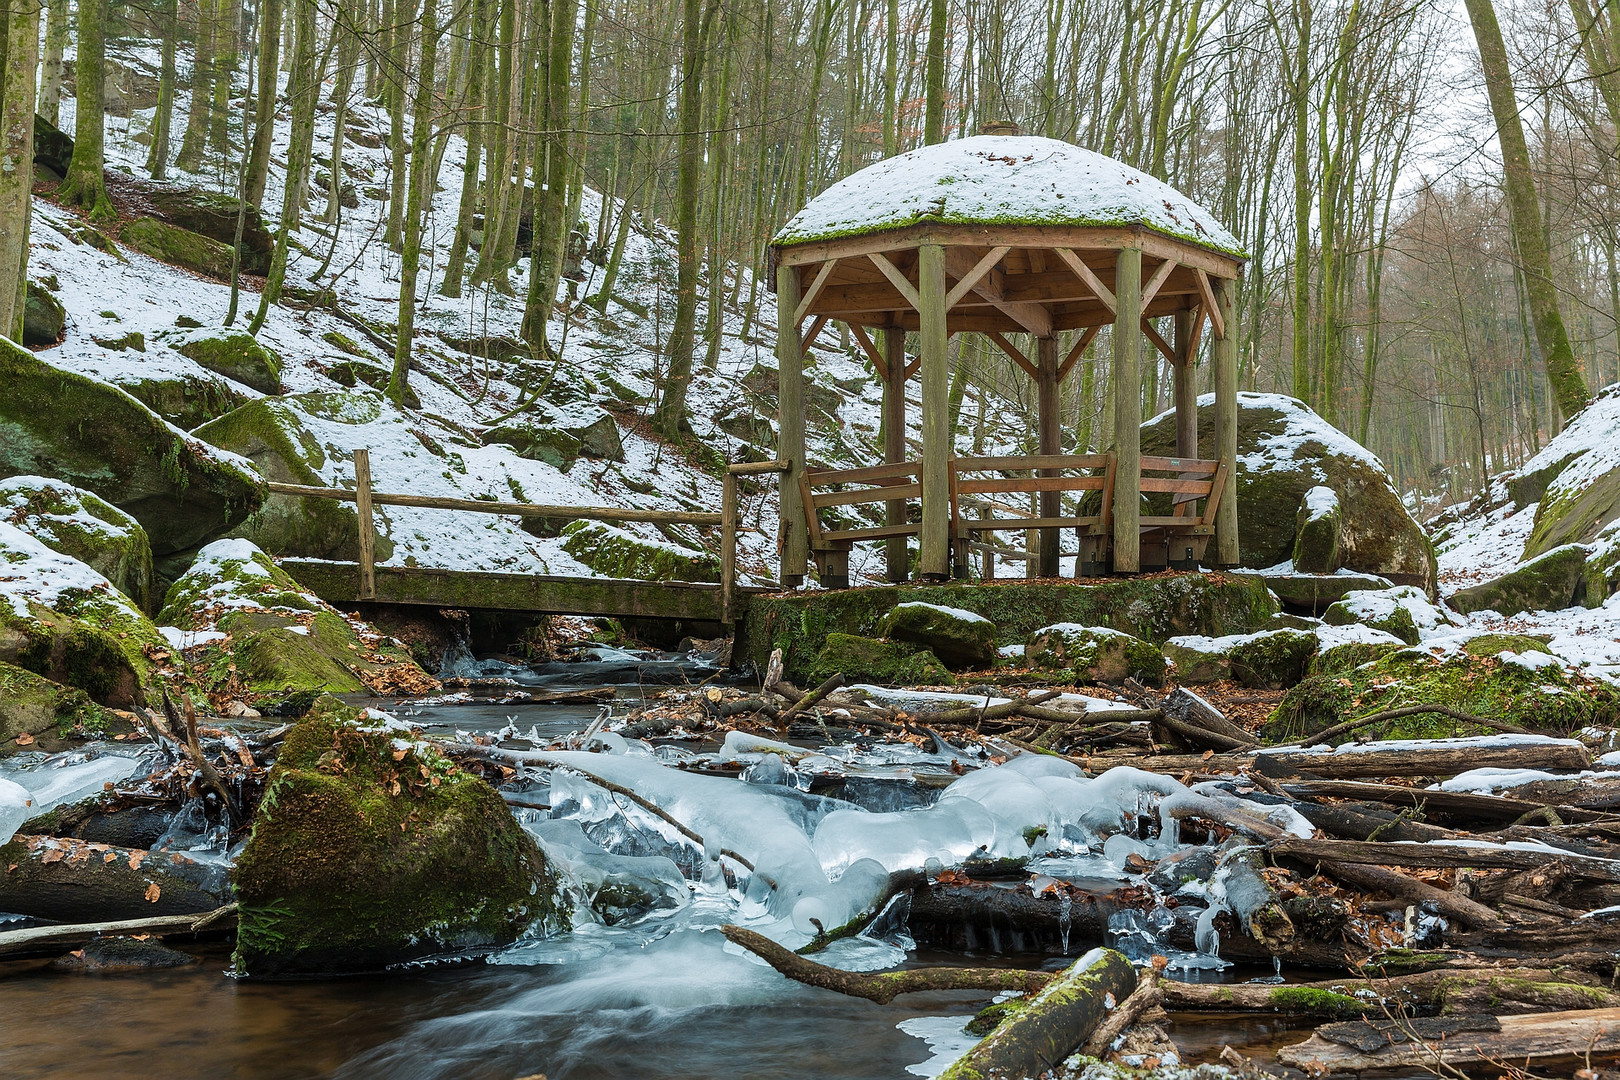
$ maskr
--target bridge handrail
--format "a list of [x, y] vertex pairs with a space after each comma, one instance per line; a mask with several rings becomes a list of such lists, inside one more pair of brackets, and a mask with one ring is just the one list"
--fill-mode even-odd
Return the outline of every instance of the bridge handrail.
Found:
[[356, 483], [354, 490], [268, 481], [264, 486], [269, 493], [355, 503], [359, 521], [359, 600], [375, 600], [375, 523], [372, 507], [378, 504], [512, 516], [637, 523], [721, 526], [720, 574], [722, 623], [733, 624], [736, 569], [736, 546], [738, 523], [737, 477], [771, 472], [784, 473], [790, 468], [786, 460], [729, 464], [724, 480], [721, 512], [693, 512], [501, 502], [447, 497], [373, 492], [371, 486], [368, 448], [360, 448], [353, 451]]

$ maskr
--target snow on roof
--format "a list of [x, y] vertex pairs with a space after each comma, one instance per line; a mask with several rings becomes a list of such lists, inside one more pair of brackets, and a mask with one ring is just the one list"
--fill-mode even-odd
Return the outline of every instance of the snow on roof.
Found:
[[1054, 139], [1026, 136], [976, 136], [919, 148], [881, 161], [835, 183], [804, 206], [773, 238], [773, 245], [789, 245], [900, 228], [921, 223], [1098, 226], [1140, 225], [1227, 254], [1246, 258], [1239, 240], [1206, 210], [1164, 182], [1099, 153]]

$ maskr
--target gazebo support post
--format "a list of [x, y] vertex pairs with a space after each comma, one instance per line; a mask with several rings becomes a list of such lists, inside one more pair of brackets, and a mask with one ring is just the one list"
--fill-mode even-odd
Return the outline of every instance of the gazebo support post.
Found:
[[1177, 311], [1174, 316], [1173, 348], [1175, 355], [1173, 375], [1177, 438], [1177, 457], [1195, 460], [1198, 456], [1198, 406], [1194, 363], [1196, 359], [1192, 352], [1195, 311], [1189, 307]]
[[[883, 353], [886, 366], [883, 389], [882, 410], [885, 464], [896, 464], [906, 460], [905, 424], [906, 382], [905, 330], [896, 324], [883, 331]], [[910, 573], [907, 538], [902, 535], [886, 539], [887, 578], [891, 583], [906, 582]], [[897, 526], [905, 524], [906, 503], [898, 500], [885, 503], [885, 526]]]
[[1215, 336], [1212, 352], [1215, 398], [1215, 455], [1225, 467], [1225, 487], [1216, 511], [1215, 532], [1215, 565], [1224, 569], [1240, 565], [1236, 460], [1237, 444], [1237, 424], [1238, 338], [1234, 309], [1235, 279], [1217, 278], [1212, 282], [1215, 301], [1224, 333]]
[[[1038, 452], [1042, 455], [1055, 455], [1061, 453], [1061, 442], [1057, 342], [1053, 335], [1037, 338]], [[1054, 527], [1040, 529], [1038, 577], [1053, 578], [1060, 576], [1059, 551], [1060, 532]], [[1046, 518], [1058, 517], [1061, 512], [1061, 493], [1056, 491], [1042, 491], [1039, 498], [1039, 516]], [[1059, 470], [1044, 469], [1036, 471], [1039, 476], [1058, 476]]]
[[780, 579], [784, 588], [798, 588], [804, 584], [808, 561], [808, 539], [801, 489], [805, 468], [805, 443], [803, 397], [803, 351], [795, 315], [800, 302], [800, 280], [798, 267], [780, 264], [776, 271], [777, 295], [777, 332], [779, 457], [789, 464], [781, 481], [779, 502]]
[[1113, 399], [1116, 464], [1113, 506], [1113, 572], [1123, 574], [1140, 572], [1140, 447], [1141, 391], [1140, 364], [1143, 336], [1141, 328], [1142, 251], [1129, 246], [1119, 249], [1115, 275], [1115, 320], [1112, 331], [1113, 363], [1109, 391]]
[[952, 448], [949, 408], [949, 384], [945, 257], [943, 245], [935, 243], [920, 245], [917, 288], [921, 336], [922, 423], [920, 572], [923, 577], [941, 581], [949, 575], [950, 523], [948, 471]]

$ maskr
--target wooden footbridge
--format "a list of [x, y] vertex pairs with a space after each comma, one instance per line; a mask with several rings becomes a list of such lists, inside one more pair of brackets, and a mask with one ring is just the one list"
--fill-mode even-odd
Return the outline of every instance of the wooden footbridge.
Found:
[[[280, 563], [299, 583], [329, 603], [340, 606], [377, 603], [460, 609], [734, 624], [740, 595], [761, 591], [737, 585], [738, 477], [787, 471], [784, 461], [732, 464], [724, 477], [720, 512], [690, 512], [501, 502], [373, 491], [368, 449], [354, 450], [354, 489], [275, 483], [265, 485], [270, 494], [353, 503], [358, 515], [358, 562], [289, 558]], [[627, 523], [679, 524], [720, 529], [719, 582], [677, 582], [455, 570], [444, 568], [376, 565], [376, 506], [399, 506], [518, 517]]]

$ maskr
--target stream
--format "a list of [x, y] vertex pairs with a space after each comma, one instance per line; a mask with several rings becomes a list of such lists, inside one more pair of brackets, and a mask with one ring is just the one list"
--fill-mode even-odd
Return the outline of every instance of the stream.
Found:
[[[612, 745], [608, 754], [577, 755], [705, 832], [710, 845], [752, 851], [760, 873], [740, 880], [725, 860], [682, 843], [652, 817], [579, 778], [555, 772], [549, 786], [537, 777], [522, 797], [543, 808], [514, 810], [569, 881], [580, 907], [572, 934], [518, 943], [482, 964], [427, 964], [375, 977], [297, 981], [234, 980], [223, 946], [190, 967], [118, 976], [67, 976], [39, 966], [0, 976], [0, 1016], [6, 1017], [0, 1074], [10, 1078], [224, 1075], [236, 1078], [551, 1078], [729, 1076], [863, 1078], [933, 1076], [975, 1041], [960, 1027], [985, 1001], [981, 992], [913, 993], [886, 1007], [789, 983], [719, 935], [724, 922], [746, 923], [794, 947], [808, 938], [808, 919], [835, 926], [866, 901], [872, 881], [927, 852], [1012, 852], [1021, 842], [992, 823], [1033, 813], [1022, 801], [1059, 785], [1039, 770], [979, 797], [998, 818], [964, 799], [937, 803], [940, 785], [917, 785], [914, 775], [949, 773], [950, 760], [907, 747], [823, 748], [797, 763], [773, 753], [738, 753], [751, 763], [742, 783], [665, 767], [692, 754], [685, 748]], [[494, 734], [518, 748], [586, 728], [599, 713], [596, 704], [438, 704], [430, 702], [374, 703], [434, 736]], [[817, 959], [851, 969], [962, 963], [1062, 966], [1059, 958], [917, 949], [900, 913], [828, 948]], [[1297, 1038], [1276, 1022], [1201, 1016], [1181, 1018], [1171, 1031], [1186, 1064], [1213, 1060], [1227, 1043], [1269, 1059], [1268, 1047]], [[1156, 841], [1115, 834], [1106, 844], [1072, 845], [1030, 865], [1056, 880], [1124, 882], [1116, 864], [1130, 853], [1175, 846], [1173, 831]], [[1146, 812], [1141, 792], [1096, 788], [1069, 817], [1073, 837], [1126, 801]], [[1215, 957], [1180, 952], [1175, 978], [1278, 980], [1272, 971], [1225, 968]], [[108, 745], [108, 756], [74, 763], [94, 791], [109, 773], [137, 764], [132, 750]], [[842, 791], [856, 805], [803, 791], [810, 769], [844, 774]], [[644, 901], [621, 909], [588, 902], [609, 884]], [[0, 775], [37, 788], [42, 773], [10, 761]], [[615, 712], [634, 706], [638, 689], [620, 685]], [[547, 672], [546, 690], [570, 685]], [[1097, 942], [1075, 940], [1071, 958]], [[778, 889], [757, 885], [769, 873]]]

